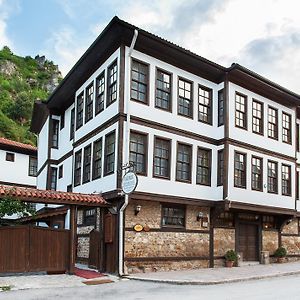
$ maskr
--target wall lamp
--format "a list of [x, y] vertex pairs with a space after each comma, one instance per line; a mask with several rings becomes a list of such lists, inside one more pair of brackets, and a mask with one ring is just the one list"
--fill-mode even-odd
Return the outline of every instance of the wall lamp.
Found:
[[199, 220], [203, 219], [204, 215], [203, 212], [198, 212], [197, 217], [197, 221], [201, 221]]
[[141, 210], [141, 205], [136, 205], [135, 208], [134, 212], [136, 216]]

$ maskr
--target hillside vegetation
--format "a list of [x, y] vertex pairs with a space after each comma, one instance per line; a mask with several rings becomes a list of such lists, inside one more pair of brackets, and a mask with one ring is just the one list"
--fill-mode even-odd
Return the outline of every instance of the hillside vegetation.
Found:
[[29, 56], [23, 57], [13, 54], [9, 48], [5, 46], [0, 52], [0, 137], [3, 137], [25, 143], [36, 144], [36, 138], [29, 130], [33, 106], [34, 101], [38, 99], [43, 100], [47, 99], [49, 95], [61, 81], [62, 77], [58, 68], [53, 62], [49, 61], [43, 56], [37, 56], [33, 58]]

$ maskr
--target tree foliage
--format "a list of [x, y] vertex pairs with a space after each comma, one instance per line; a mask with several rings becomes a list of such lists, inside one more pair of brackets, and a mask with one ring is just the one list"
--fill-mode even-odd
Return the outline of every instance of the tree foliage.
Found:
[[[0, 51], [0, 137], [4, 137], [24, 143], [36, 144], [36, 137], [29, 130], [32, 114], [33, 104], [36, 99], [44, 100], [48, 98], [49, 94], [47, 86], [52, 77], [58, 76], [59, 81], [62, 79], [57, 68], [52, 61], [45, 60], [42, 64], [35, 59], [29, 56], [23, 57], [15, 55], [6, 45]], [[10, 72], [5, 72], [5, 67], [11, 68]]]
[[6, 196], [0, 199], [0, 219], [2, 219], [6, 216], [11, 216], [15, 214], [19, 217], [24, 217], [28, 216], [35, 215], [35, 210], [31, 207], [29, 203], [23, 202], [13, 197], [9, 196]]

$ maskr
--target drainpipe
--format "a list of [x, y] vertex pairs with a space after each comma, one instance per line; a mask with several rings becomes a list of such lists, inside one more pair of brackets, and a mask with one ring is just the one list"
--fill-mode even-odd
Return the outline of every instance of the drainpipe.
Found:
[[[124, 199], [124, 203], [122, 206], [119, 211], [119, 275], [122, 276], [127, 274], [124, 274], [124, 266], [123, 251], [124, 245], [123, 241], [124, 235], [124, 228], [123, 224], [124, 220], [124, 210], [125, 210], [127, 206], [129, 201], [129, 197], [126, 193]], [[130, 91], [127, 86], [127, 92], [126, 99], [127, 97], [126, 106], [126, 111], [127, 117], [126, 115], [125, 134], [125, 144], [124, 142], [125, 148], [124, 153], [125, 161], [129, 163], [129, 150], [130, 128]], [[129, 49], [128, 56], [129, 73], [130, 75], [131, 65], [131, 57], [138, 35], [138, 31], [136, 28], [134, 31], [134, 35], [132, 39], [131, 45]]]

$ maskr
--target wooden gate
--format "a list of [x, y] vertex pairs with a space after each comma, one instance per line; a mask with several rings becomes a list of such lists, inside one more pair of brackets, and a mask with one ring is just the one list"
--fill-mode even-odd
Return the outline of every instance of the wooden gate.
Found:
[[68, 270], [69, 256], [69, 240], [70, 234], [68, 230], [36, 227], [30, 226], [13, 226], [11, 227], [0, 227], [0, 273], [27, 272], [36, 272], [40, 271], [57, 272], [62, 272]]
[[94, 230], [91, 231], [89, 235], [89, 255], [88, 266], [91, 268], [100, 269], [100, 255], [101, 251], [100, 246], [100, 232], [94, 229]]

